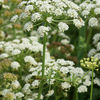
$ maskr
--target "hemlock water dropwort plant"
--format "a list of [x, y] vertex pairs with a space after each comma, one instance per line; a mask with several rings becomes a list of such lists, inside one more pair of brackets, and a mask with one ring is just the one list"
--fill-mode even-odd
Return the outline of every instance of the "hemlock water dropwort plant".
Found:
[[[90, 100], [99, 100], [100, 90], [100, 73], [99, 69], [100, 65], [100, 10], [100, 0], [42, 0], [0, 0], [0, 100], [76, 100], [80, 100], [89, 99], [89, 89], [91, 85]], [[93, 36], [93, 41], [91, 40]], [[88, 57], [89, 58], [83, 58]], [[94, 89], [94, 94], [93, 92]]]

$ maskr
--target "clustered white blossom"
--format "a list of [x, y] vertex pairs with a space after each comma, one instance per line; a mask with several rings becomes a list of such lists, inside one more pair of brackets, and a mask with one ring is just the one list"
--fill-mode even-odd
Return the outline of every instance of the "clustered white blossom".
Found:
[[[5, 87], [1, 89], [0, 90], [0, 95], [2, 95], [4, 100], [8, 98], [11, 98], [8, 100], [21, 100], [25, 99], [30, 100], [36, 100], [38, 96], [39, 90], [40, 85], [42, 77], [42, 66], [43, 48], [43, 44], [39, 43], [38, 38], [39, 37], [44, 35], [44, 33], [47, 35], [52, 34], [48, 38], [52, 37], [52, 35], [56, 35], [57, 34], [62, 38], [61, 42], [64, 46], [70, 43], [70, 38], [66, 35], [63, 33], [66, 31], [70, 28], [70, 24], [74, 24], [78, 29], [84, 26], [86, 22], [82, 19], [84, 16], [84, 19], [89, 19], [87, 24], [91, 27], [95, 27], [98, 26], [99, 22], [98, 18], [96, 17], [100, 15], [100, 0], [94, 0], [92, 1], [86, 0], [78, 6], [78, 5], [71, 1], [67, 0], [29, 0], [25, 1], [22, 1], [18, 6], [19, 8], [23, 10], [23, 12], [22, 13], [18, 15], [14, 15], [9, 21], [13, 23], [7, 25], [7, 28], [13, 28], [13, 24], [19, 20], [21, 24], [25, 23], [24, 24], [23, 28], [24, 32], [31, 32], [30, 34], [35, 36], [33, 36], [26, 38], [17, 39], [10, 41], [7, 42], [3, 41], [0, 42], [0, 50], [4, 50], [0, 52], [0, 70], [2, 70], [3, 68], [1, 62], [7, 60], [9, 61], [4, 63], [9, 65], [5, 68], [4, 66], [4, 71], [1, 75], [2, 77], [2, 82], [0, 87]], [[72, 86], [73, 87], [77, 87], [78, 89], [78, 93], [83, 93], [88, 91], [88, 88], [91, 84], [91, 79], [92, 75], [91, 74], [92, 72], [88, 73], [81, 68], [79, 67], [75, 67], [75, 65], [73, 61], [66, 60], [62, 59], [56, 59], [56, 60], [52, 57], [51, 57], [49, 52], [47, 48], [45, 53], [46, 55], [45, 63], [44, 76], [45, 84], [44, 82], [45, 87], [43, 88], [43, 92], [40, 97], [40, 100], [44, 100], [45, 98], [49, 98], [55, 95], [56, 92], [60, 89], [60, 96], [66, 97]], [[88, 52], [88, 57], [93, 56], [100, 59], [100, 33], [99, 33], [95, 35], [93, 39], [93, 43], [95, 44], [95, 48], [91, 49], [89, 53]], [[94, 84], [100, 86], [100, 79], [96, 77], [94, 72]], [[20, 33], [20, 30], [15, 30], [15, 33]], [[5, 2], [2, 0], [0, 0], [0, 4], [1, 3]], [[71, 48], [74, 49], [74, 45], [71, 45]], [[3, 5], [3, 9], [8, 7]], [[94, 16], [90, 16], [92, 11]], [[56, 89], [55, 85], [56, 83], [57, 87]], [[82, 14], [82, 18], [80, 17]], [[69, 55], [71, 54], [66, 54]]]
[[90, 18], [89, 22], [89, 26], [93, 27], [98, 25], [98, 19], [94, 17]]
[[17, 70], [18, 70], [18, 69], [20, 66], [21, 65], [17, 62], [15, 61], [11, 63], [11, 68]]
[[100, 33], [98, 33], [94, 35], [93, 39], [93, 43], [95, 47], [90, 50], [88, 54], [89, 58], [91, 56], [95, 56], [93, 57], [100, 59]]
[[77, 28], [80, 28], [85, 25], [84, 21], [81, 19], [74, 19], [73, 22]]
[[36, 21], [41, 19], [41, 15], [38, 13], [34, 13], [35, 14], [32, 14], [31, 19], [33, 22], [37, 22]]
[[81, 15], [87, 20], [88, 18], [88, 25], [91, 27], [95, 27], [99, 26], [99, 17], [97, 16], [100, 16], [100, 1], [98, 0], [86, 0], [80, 4], [81, 11]]
[[[20, 40], [16, 39], [12, 41], [6, 42], [2, 41], [1, 43], [0, 41], [0, 48], [2, 48], [4, 49], [4, 53], [2, 54], [0, 55], [0, 59], [3, 60], [3, 59], [7, 59], [11, 61], [11, 63], [9, 67], [9, 70], [4, 72], [3, 74], [12, 73], [10, 74], [16, 75], [16, 71], [17, 73], [18, 78], [14, 80], [14, 79], [9, 82], [10, 81], [6, 81], [6, 84], [3, 81], [6, 80], [6, 77], [12, 77], [8, 75], [4, 77], [4, 80], [2, 80], [2, 84], [5, 85], [5, 89], [2, 89], [1, 94], [4, 97], [2, 98], [6, 98], [8, 96], [12, 97], [13, 99], [14, 100], [25, 98], [28, 98], [28, 100], [36, 100], [38, 95], [39, 86], [40, 84], [41, 78], [42, 72], [41, 74], [42, 68], [42, 62], [41, 58], [43, 54], [43, 45], [38, 42], [37, 38], [32, 36], [32, 37], [27, 38], [23, 38]], [[46, 50], [46, 55], [45, 74], [44, 72], [45, 78], [45, 82], [47, 89], [51, 84], [51, 89], [49, 90], [48, 88], [41, 96], [41, 100], [43, 100], [44, 96], [46, 98], [53, 96], [56, 91], [53, 87], [54, 87], [56, 82], [59, 82], [58, 88], [62, 88], [62, 95], [66, 96], [64, 95], [69, 91], [72, 86], [78, 86], [78, 92], [80, 93], [87, 92], [88, 88], [91, 84], [90, 85], [91, 78], [91, 74], [89, 73], [83, 78], [85, 79], [81, 79], [86, 72], [81, 68], [77, 67], [74, 67], [74, 62], [62, 59], [54, 60], [56, 59], [51, 58], [49, 53], [47, 49]], [[17, 50], [15, 49], [20, 50], [20, 53], [18, 53], [15, 55], [12, 54], [13, 50]], [[95, 78], [94, 83], [100, 86], [99, 84], [99, 80], [96, 79], [98, 78]], [[2, 56], [5, 52], [8, 56]], [[59, 79], [60, 76], [62, 81], [57, 80]], [[7, 87], [6, 86], [8, 84], [9, 84], [9, 88]], [[21, 83], [22, 81], [23, 83], [23, 84]], [[35, 56], [36, 55], [38, 56]]]
[[18, 15], [14, 15], [11, 19], [10, 21], [12, 22], [16, 22], [17, 18], [18, 20]]
[[59, 24], [58, 22], [58, 27], [60, 32], [64, 32], [64, 31], [68, 30], [69, 26], [65, 23], [61, 22]]
[[[59, 31], [62, 32], [67, 31], [69, 28], [69, 23], [72, 23], [73, 24], [77, 27], [80, 28], [83, 26], [84, 26], [84, 22], [80, 16], [79, 11], [80, 11], [80, 7], [76, 4], [71, 1], [67, 0], [48, 0], [44, 1], [40, 0], [39, 1], [33, 0], [34, 1], [31, 0], [27, 1], [23, 1], [19, 4], [19, 8], [24, 9], [24, 13], [23, 11], [19, 16], [19, 18], [20, 20], [25, 22], [26, 23], [24, 27], [24, 30], [29, 31], [30, 31], [35, 28], [36, 31], [41, 29], [39, 28], [42, 27], [42, 31], [39, 31], [40, 34], [42, 34], [46, 31], [48, 33], [47, 29], [46, 28], [46, 27], [50, 27], [50, 29], [54, 30], [54, 29], [53, 25], [58, 26]], [[77, 21], [77, 25], [75, 21], [74, 22], [74, 23], [73, 22], [74, 19], [80, 20], [81, 18], [81, 21]], [[27, 22], [23, 20], [27, 19]]]
[[27, 22], [24, 26], [24, 30], [26, 31], [30, 31], [33, 27], [33, 26], [32, 22]]
[[[18, 11], [20, 9], [17, 8], [18, 4], [20, 1], [21, 0], [18, 0], [12, 1], [12, 4], [11, 1], [8, 0], [0, 0], [0, 21], [2, 18], [2, 21], [4, 22], [0, 23], [0, 40], [3, 39], [1, 40], [7, 39], [5, 40], [16, 38], [17, 36], [18, 35], [19, 38], [21, 36], [19, 35], [24, 34], [22, 32], [24, 31], [20, 28], [19, 27], [19, 26], [23, 25], [22, 24], [21, 25], [19, 21], [18, 23], [19, 16], [16, 14], [18, 14], [17, 11], [19, 12], [22, 10]], [[20, 25], [17, 27], [15, 27], [16, 25]], [[20, 33], [22, 34], [16, 34], [18, 33]], [[8, 34], [7, 36], [5, 35]], [[1, 26], [2, 24], [2, 28]], [[16, 2], [18, 3], [15, 3]]]

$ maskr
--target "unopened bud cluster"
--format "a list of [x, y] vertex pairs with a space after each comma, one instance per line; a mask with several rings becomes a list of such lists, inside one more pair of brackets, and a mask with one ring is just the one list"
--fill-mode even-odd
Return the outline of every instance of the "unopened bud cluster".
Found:
[[97, 58], [92, 57], [90, 58], [84, 58], [81, 60], [80, 61], [81, 66], [89, 69], [97, 69], [98, 70], [100, 63], [99, 59]]

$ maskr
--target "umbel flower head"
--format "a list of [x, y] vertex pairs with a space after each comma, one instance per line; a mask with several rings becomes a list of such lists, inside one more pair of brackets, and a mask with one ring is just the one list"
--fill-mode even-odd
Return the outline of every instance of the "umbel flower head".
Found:
[[80, 61], [81, 66], [89, 69], [93, 69], [94, 71], [94, 69], [98, 70], [100, 63], [99, 59], [94, 57], [90, 57], [92, 58], [84, 58], [81, 60]]

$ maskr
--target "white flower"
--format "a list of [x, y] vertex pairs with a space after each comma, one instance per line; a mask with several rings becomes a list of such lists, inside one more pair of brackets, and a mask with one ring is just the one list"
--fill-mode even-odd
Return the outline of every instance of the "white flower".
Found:
[[57, 8], [54, 12], [55, 15], [58, 16], [62, 15], [63, 14], [63, 10], [59, 8]]
[[47, 12], [51, 14], [52, 14], [55, 8], [55, 7], [48, 3], [45, 2], [43, 3], [42, 4], [39, 8], [40, 11], [43, 12]]
[[100, 42], [98, 42], [97, 45], [97, 51], [100, 51]]
[[23, 1], [17, 6], [21, 7], [27, 3], [27, 1]]
[[8, 93], [10, 93], [11, 90], [9, 89], [4, 89], [2, 92], [3, 97], [4, 96]]
[[29, 44], [29, 39], [27, 38], [22, 38], [22, 43], [27, 44]]
[[22, 20], [26, 18], [26, 16], [27, 18], [29, 14], [26, 12], [24, 12], [20, 14], [19, 19]]
[[17, 55], [21, 53], [22, 52], [18, 49], [14, 49], [12, 52], [12, 55]]
[[33, 4], [38, 0], [29, 0], [28, 3], [29, 4]]
[[61, 40], [61, 42], [64, 46], [65, 45], [69, 44], [70, 41], [66, 39], [62, 39], [64, 40]]
[[38, 34], [41, 34], [43, 36], [45, 32], [47, 35], [50, 30], [50, 27], [40, 26], [37, 31], [40, 33]]
[[45, 95], [48, 97], [52, 96], [54, 94], [54, 90], [49, 90], [47, 94]]
[[88, 54], [89, 57], [93, 56], [96, 52], [96, 49], [91, 49]]
[[16, 39], [12, 41], [15, 43], [20, 43], [20, 40]]
[[82, 12], [82, 16], [87, 17], [85, 16], [89, 15], [90, 12], [87, 10], [83, 10]]
[[84, 2], [80, 4], [81, 9], [85, 9], [86, 8], [88, 4], [85, 2]]
[[95, 7], [94, 12], [96, 15], [100, 14], [100, 8], [96, 8]]
[[68, 89], [72, 86], [68, 83], [66, 82], [65, 82], [61, 83], [62, 90], [63, 89]]
[[100, 53], [97, 53], [93, 56], [96, 58], [100, 59]]
[[73, 22], [77, 28], [80, 28], [85, 25], [83, 20], [82, 19], [78, 20], [80, 19], [74, 19]]
[[[55, 79], [50, 79], [50, 85], [53, 85], [55, 81]], [[49, 79], [46, 80], [49, 82]]]
[[35, 22], [41, 19], [41, 14], [37, 13], [33, 13], [35, 14], [32, 14], [31, 19], [34, 23]]
[[69, 29], [69, 27], [66, 23], [60, 22], [58, 24], [59, 31], [62, 32], [63, 32]]
[[16, 81], [13, 81], [11, 85], [13, 89], [17, 89], [21, 86], [20, 85], [19, 81], [15, 80]]
[[61, 1], [63, 0], [51, 0], [56, 3], [55, 4], [55, 5], [60, 8], [64, 8], [68, 6], [63, 2]]
[[32, 11], [33, 11], [34, 7], [33, 9], [33, 5], [27, 5], [25, 8], [25, 12]]
[[14, 93], [13, 92], [10, 92], [6, 93], [5, 97], [9, 98], [9, 97], [13, 100], [17, 99], [16, 98]]
[[33, 74], [30, 74], [26, 76], [24, 80], [25, 80], [26, 83], [29, 83], [27, 82], [31, 79], [32, 75]]
[[14, 70], [18, 70], [18, 69], [20, 66], [21, 65], [17, 62], [15, 61], [11, 63], [11, 68], [16, 69]]
[[76, 10], [72, 9], [68, 9], [67, 13], [68, 15], [69, 16], [73, 18], [77, 18], [78, 16], [78, 12], [77, 14]]
[[17, 21], [18, 17], [18, 15], [16, 15], [12, 17], [10, 21], [14, 23]]
[[82, 68], [77, 67], [75, 68], [76, 74], [81, 75], [79, 74], [83, 75], [84, 73], [82, 69]]
[[87, 87], [84, 85], [82, 85], [78, 87], [78, 92], [81, 93], [87, 92]]
[[34, 65], [37, 65], [37, 63], [34, 58], [30, 56], [26, 56], [24, 59], [24, 61]]
[[[33, 93], [33, 95], [32, 95], [34, 99], [34, 100], [37, 99], [38, 95], [38, 93]], [[40, 98], [40, 100], [43, 100], [43, 95], [41, 95]]]
[[53, 20], [52, 17], [47, 17], [47, 19], [46, 19], [48, 23], [52, 23]]
[[28, 31], [32, 31], [30, 30], [34, 27], [33, 26], [32, 22], [27, 22], [24, 26], [24, 30], [30, 32]]
[[0, 54], [0, 58], [3, 58], [1, 59], [6, 58], [9, 56], [9, 55], [5, 53], [1, 53], [3, 54]]
[[37, 73], [36, 71], [32, 73], [32, 76], [37, 76], [38, 75], [38, 71]]
[[27, 100], [34, 100], [32, 98], [28, 98]]
[[[6, 45], [5, 50], [7, 53], [10, 52], [14, 51], [13, 50], [13, 46], [11, 45], [9, 44], [11, 43], [6, 43], [8, 44], [4, 44]], [[8, 45], [8, 46], [7, 47], [7, 45]]]
[[39, 80], [34, 80], [32, 83], [32, 87], [34, 88], [38, 87], [40, 83]]
[[[70, 73], [75, 74], [76, 72], [74, 67], [73, 66], [69, 66], [66, 68], [68, 68]], [[77, 74], [76, 73], [76, 75], [77, 75]], [[72, 75], [71, 76], [72, 78]]]
[[91, 85], [91, 81], [87, 79], [82, 83], [86, 86], [90, 86]]
[[62, 65], [66, 65], [68, 63], [63, 59], [57, 59], [57, 63]]
[[99, 7], [100, 7], [100, 0], [96, 0], [96, 6]]
[[22, 89], [24, 93], [29, 94], [31, 93], [30, 86], [30, 84], [28, 83], [24, 85], [23, 89]]
[[60, 70], [63, 74], [67, 74], [69, 71], [67, 67], [61, 67]]
[[71, 61], [67, 61], [63, 59], [57, 59], [57, 63], [63, 65], [73, 66], [74, 64], [75, 63]]
[[94, 84], [98, 84], [96, 85], [100, 86], [100, 79], [96, 78], [94, 80]]
[[86, 6], [86, 10], [91, 11], [91, 9], [95, 7], [95, 5], [90, 3]]
[[18, 92], [15, 94], [17, 98], [21, 98], [25, 96], [24, 95], [22, 92]]
[[71, 8], [76, 10], [80, 10], [79, 6], [73, 2], [71, 1], [65, 0], [65, 3]]
[[97, 44], [97, 43], [100, 39], [100, 33], [98, 33], [94, 35], [93, 40], [93, 44]]
[[98, 19], [94, 17], [92, 17], [91, 19], [90, 17], [89, 23], [88, 23], [90, 27], [94, 27], [98, 25]]

